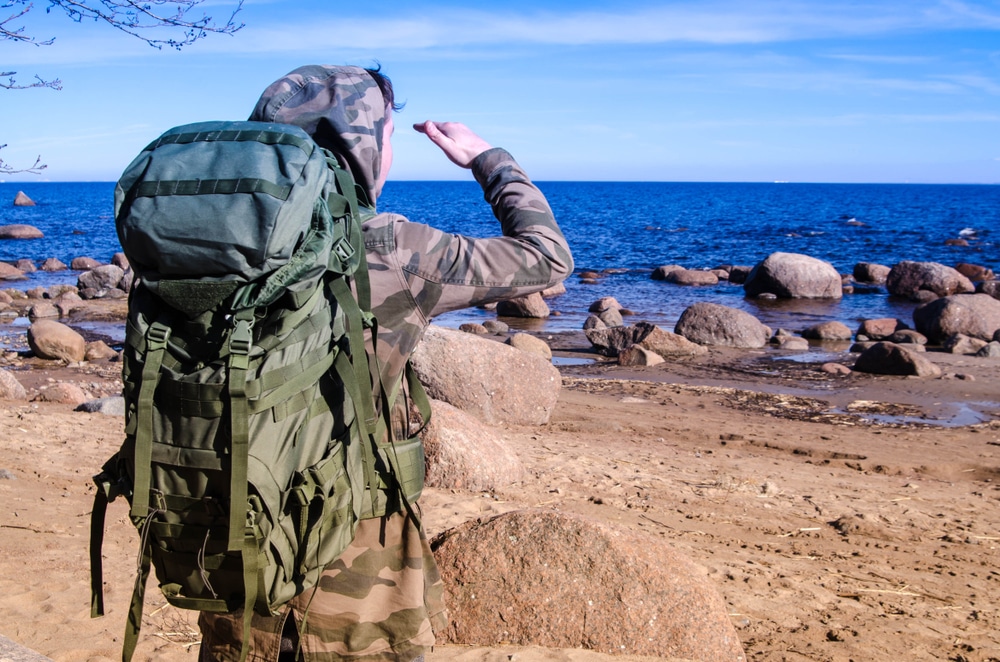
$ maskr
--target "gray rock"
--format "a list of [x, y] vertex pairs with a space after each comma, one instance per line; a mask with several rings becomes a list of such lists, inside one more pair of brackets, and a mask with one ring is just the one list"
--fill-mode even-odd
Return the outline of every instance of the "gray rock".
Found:
[[940, 376], [941, 372], [940, 368], [928, 359], [902, 346], [887, 342], [878, 342], [863, 351], [855, 362], [854, 370], [873, 374], [926, 377], [935, 377]]
[[43, 271], [50, 272], [66, 270], [68, 266], [56, 258], [48, 258], [43, 263], [40, 268]]
[[44, 234], [38, 229], [33, 226], [25, 224], [0, 225], [0, 239], [35, 239], [44, 238]]
[[757, 297], [765, 293], [773, 294], [779, 298], [795, 298], [840, 299], [843, 295], [841, 277], [830, 263], [801, 254], [775, 252], [753, 268], [743, 286], [748, 297]]
[[547, 299], [556, 297], [566, 293], [565, 283], [561, 282], [542, 291], [541, 294], [542, 297]]
[[77, 271], [88, 271], [102, 265], [102, 263], [92, 258], [84, 256], [80, 256], [75, 258], [71, 261], [70, 268]]
[[852, 273], [855, 280], [861, 283], [878, 284], [884, 284], [891, 269], [887, 266], [879, 264], [866, 262], [859, 262], [854, 267]]
[[907, 328], [903, 322], [894, 318], [878, 318], [876, 319], [867, 319], [862, 321], [856, 333], [859, 336], [863, 335], [872, 340], [883, 340], [888, 339], [896, 332]]
[[20, 270], [6, 262], [0, 262], [0, 280], [14, 281], [15, 280], [26, 280], [27, 278]]
[[1000, 299], [1000, 281], [993, 280], [982, 282], [977, 285], [976, 292], [987, 294], [996, 299]]
[[522, 351], [533, 353], [550, 361], [552, 357], [552, 352], [550, 347], [545, 341], [541, 339], [526, 333], [515, 333], [506, 340], [507, 344]]
[[622, 307], [615, 297], [602, 297], [591, 304], [588, 309], [588, 312], [592, 313], [599, 314], [608, 310], [613, 310], [620, 311]]
[[657, 365], [666, 362], [663, 357], [639, 345], [632, 345], [619, 353], [618, 358], [618, 362], [620, 366], [629, 367], [645, 367]]
[[509, 325], [503, 322], [496, 320], [488, 320], [483, 322], [483, 325], [491, 335], [503, 335], [509, 332]]
[[836, 321], [829, 321], [810, 326], [802, 331], [802, 338], [824, 341], [846, 341], [852, 338], [852, 331], [847, 326], [840, 322]]
[[636, 340], [637, 346], [654, 353], [665, 359], [672, 358], [703, 355], [708, 353], [707, 348], [689, 340], [681, 335], [664, 330], [656, 325]]
[[639, 339], [647, 336], [653, 325], [642, 322], [635, 325], [586, 329], [584, 333], [588, 340], [599, 353], [611, 357], [617, 357], [621, 351], [637, 343]]
[[432, 542], [432, 549], [441, 571], [451, 622], [440, 638], [448, 643], [485, 646], [505, 644], [612, 651], [619, 654], [679, 658], [709, 662], [742, 662], [745, 657], [724, 602], [705, 573], [665, 540], [590, 521], [578, 516], [539, 510], [510, 512], [487, 520], [472, 521], [440, 534]]
[[483, 325], [476, 323], [464, 323], [459, 326], [459, 331], [466, 333], [471, 333], [477, 335], [489, 335], [488, 329]]
[[609, 328], [598, 315], [590, 314], [586, 319], [583, 325], [583, 330], [602, 329]]
[[947, 338], [942, 344], [944, 351], [954, 354], [974, 354], [988, 344], [985, 340], [970, 337], [963, 334], [957, 333]]
[[90, 399], [90, 395], [85, 392], [79, 385], [67, 382], [59, 382], [41, 388], [38, 394], [33, 400], [36, 401], [66, 404], [77, 406], [85, 402]]
[[803, 337], [791, 336], [775, 336], [770, 340], [778, 349], [797, 351], [804, 351], [809, 349], [809, 343], [807, 339]]
[[955, 270], [972, 281], [992, 281], [994, 278], [994, 273], [992, 269], [984, 266], [967, 263], [960, 263], [955, 266]]
[[1000, 341], [995, 340], [988, 343], [974, 354], [976, 357], [987, 358], [996, 358], [1000, 357]]
[[35, 206], [36, 204], [29, 196], [22, 191], [18, 191], [12, 204], [17, 207]]
[[489, 423], [506, 423], [526, 425], [540, 425], [548, 421], [557, 400], [561, 384], [559, 372], [550, 362], [537, 355], [517, 350], [498, 342], [432, 325], [428, 328], [413, 354], [412, 365], [430, 397], [446, 402]]
[[14, 266], [22, 272], [26, 274], [36, 272], [37, 268], [33, 260], [27, 259], [20, 259], [15, 262]]
[[739, 285], [745, 283], [747, 278], [752, 270], [752, 266], [733, 266], [729, 271], [728, 279], [730, 283]]
[[118, 354], [115, 350], [102, 341], [99, 340], [86, 343], [85, 358], [86, 361], [108, 360], [117, 358]]
[[819, 371], [834, 375], [848, 375], [852, 373], [852, 370], [846, 366], [842, 364], [834, 362], [828, 362], [821, 365], [818, 369]]
[[665, 279], [668, 282], [679, 285], [690, 286], [706, 286], [717, 285], [719, 281], [718, 277], [710, 271], [680, 269], [669, 272]]
[[112, 256], [111, 264], [116, 266], [120, 268], [124, 271], [130, 271], [130, 263], [128, 259], [125, 254], [121, 252], [117, 252]]
[[886, 281], [886, 286], [890, 294], [913, 299], [923, 291], [931, 292], [938, 297], [944, 297], [958, 293], [974, 292], [974, 287], [970, 280], [954, 269], [938, 263], [903, 261], [892, 267]]
[[610, 308], [599, 313], [598, 317], [603, 322], [605, 326], [609, 327], [622, 326], [624, 322], [622, 314], [620, 310], [614, 308]]
[[96, 267], [80, 275], [77, 282], [77, 288], [81, 290], [89, 289], [102, 290], [116, 289], [124, 276], [124, 272], [120, 267], [110, 264]]
[[432, 414], [430, 422], [422, 435], [426, 467], [425, 485], [445, 489], [461, 489], [471, 491], [493, 491], [507, 487], [523, 478], [524, 470], [522, 462], [500, 435], [496, 426], [488, 426], [476, 418], [444, 402], [431, 400]]
[[35, 322], [30, 326], [27, 332], [28, 345], [37, 357], [49, 360], [61, 360], [71, 363], [79, 362], [85, 359], [85, 340], [80, 334], [67, 326], [52, 320], [43, 319]]
[[909, 329], [902, 329], [892, 334], [888, 339], [892, 342], [898, 344], [913, 344], [922, 346], [927, 344], [928, 340], [926, 336], [915, 330]]
[[698, 344], [726, 346], [746, 348], [757, 348], [766, 346], [772, 331], [753, 316], [743, 311], [713, 303], [699, 302], [688, 307], [682, 314], [673, 331]]
[[926, 336], [931, 343], [940, 343], [955, 334], [962, 334], [987, 341], [992, 340], [994, 332], [1000, 327], [1000, 301], [986, 294], [961, 294], [942, 298], [916, 308], [913, 314], [916, 329]]
[[53, 303], [47, 302], [40, 302], [31, 306], [28, 311], [28, 316], [29, 320], [34, 321], [40, 319], [57, 319], [61, 315], [58, 309]]
[[684, 270], [685, 268], [679, 265], [671, 264], [673, 265], [665, 265], [657, 267], [651, 274], [651, 280], [666, 280], [670, 273], [679, 270]]
[[23, 401], [27, 399], [27, 394], [24, 388], [11, 372], [4, 369], [0, 368], [0, 400], [14, 400]]
[[496, 311], [499, 316], [508, 317], [543, 319], [549, 317], [551, 312], [549, 307], [540, 294], [536, 292], [532, 294], [498, 302]]
[[123, 396], [111, 396], [87, 401], [76, 407], [75, 411], [91, 413], [97, 413], [110, 416], [115, 416], [124, 417], [125, 413], [125, 402]]

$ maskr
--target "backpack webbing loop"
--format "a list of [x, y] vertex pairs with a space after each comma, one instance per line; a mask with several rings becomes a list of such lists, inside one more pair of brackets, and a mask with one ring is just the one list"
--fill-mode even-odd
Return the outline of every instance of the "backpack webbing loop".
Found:
[[131, 513], [132, 517], [143, 518], [148, 515], [151, 474], [153, 423], [153, 402], [159, 373], [171, 331], [169, 326], [157, 320], [150, 326], [146, 334], [146, 351], [138, 397], [138, 421], [135, 444], [135, 462], [134, 491]]
[[249, 354], [252, 344], [253, 310], [243, 310], [236, 314], [234, 327], [229, 337], [228, 388], [230, 402], [231, 428], [229, 528], [228, 550], [235, 551], [242, 549], [244, 545], [247, 505], [247, 476], [249, 437], [249, 413], [246, 392], [246, 376], [249, 365]]

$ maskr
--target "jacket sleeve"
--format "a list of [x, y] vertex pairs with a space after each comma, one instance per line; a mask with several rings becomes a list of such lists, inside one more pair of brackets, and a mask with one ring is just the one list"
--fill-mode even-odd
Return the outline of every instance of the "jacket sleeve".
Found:
[[478, 156], [472, 164], [472, 171], [501, 226], [502, 237], [476, 238], [446, 233], [424, 224], [404, 222], [395, 223], [395, 243], [397, 254], [410, 291], [420, 313], [427, 319], [446, 312], [541, 291], [564, 280], [574, 269], [569, 247], [544, 196], [506, 150], [494, 148]]

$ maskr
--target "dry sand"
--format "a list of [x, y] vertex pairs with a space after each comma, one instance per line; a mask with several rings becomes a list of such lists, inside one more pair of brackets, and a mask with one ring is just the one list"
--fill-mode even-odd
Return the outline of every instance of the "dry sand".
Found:
[[[549, 426], [509, 429], [504, 434], [528, 468], [530, 478], [492, 495], [428, 489], [421, 504], [431, 534], [473, 518], [528, 506], [572, 512], [665, 538], [702, 566], [725, 599], [749, 660], [1000, 660], [1000, 360], [928, 354], [947, 374], [941, 379], [825, 375], [806, 363], [773, 360], [775, 352], [712, 351], [707, 358], [638, 370], [593, 366], [563, 368], [566, 384]], [[67, 405], [0, 402], [0, 621], [0, 633], [59, 661], [117, 660], [135, 566], [136, 537], [122, 502], [111, 505], [105, 546], [108, 616], [89, 619], [88, 531], [93, 489], [88, 479], [121, 442], [120, 419], [74, 412]], [[196, 661], [199, 641], [192, 614], [169, 607], [151, 588], [137, 660]], [[117, 363], [58, 369], [31, 359], [20, 361], [17, 376], [30, 390], [55, 380], [76, 382], [96, 393], [117, 391]], [[427, 661], [562, 660], [582, 662], [612, 659], [587, 651], [439, 646]], [[556, 337], [553, 344], [571, 349], [575, 340]]]

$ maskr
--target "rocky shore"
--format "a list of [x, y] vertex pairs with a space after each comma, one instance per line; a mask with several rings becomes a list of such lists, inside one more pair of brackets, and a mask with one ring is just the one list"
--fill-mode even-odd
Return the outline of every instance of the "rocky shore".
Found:
[[[981, 281], [970, 290], [934, 292], [925, 285], [913, 289], [933, 309], [913, 320], [867, 320], [857, 328], [774, 330], [708, 304], [670, 330], [636, 322], [615, 302], [597, 298], [585, 330], [526, 338], [496, 322], [465, 334], [432, 329], [425, 350], [424, 381], [434, 383], [433, 368], [447, 355], [466, 370], [456, 394], [444, 382], [434, 389], [436, 427], [430, 431], [428, 485], [422, 501], [426, 525], [449, 568], [477, 566], [478, 580], [493, 570], [486, 596], [467, 576], [448, 575], [454, 624], [428, 660], [567, 660], [646, 659], [858, 660], [879, 658], [1000, 660], [1000, 536], [995, 527], [1000, 518], [1000, 360], [982, 349], [994, 345], [990, 298]], [[134, 571], [135, 533], [121, 508], [112, 507], [105, 556], [109, 617], [88, 620], [87, 535], [93, 473], [121, 442], [121, 415], [75, 411], [79, 403], [113, 398], [121, 387], [115, 342], [95, 336], [86, 323], [98, 320], [120, 324], [126, 309], [121, 295], [85, 298], [73, 287], [7, 295], [0, 316], [9, 350], [0, 357], [0, 372], [24, 391], [1, 396], [0, 526], [7, 562], [0, 571], [0, 610], [10, 638], [60, 661], [116, 659]], [[192, 615], [166, 606], [152, 589], [138, 659], [195, 661], [198, 638]], [[50, 355], [27, 331], [43, 320], [63, 325], [81, 336], [83, 354]], [[506, 565], [514, 557], [536, 570], [519, 575]], [[500, 393], [487, 401], [461, 401], [475, 391]], [[677, 595], [704, 596], [684, 607]], [[688, 584], [665, 591], [678, 575]], [[88, 355], [101, 342], [112, 351]], [[735, 632], [739, 651], [724, 643]], [[48, 303], [57, 315], [39, 315]]]

